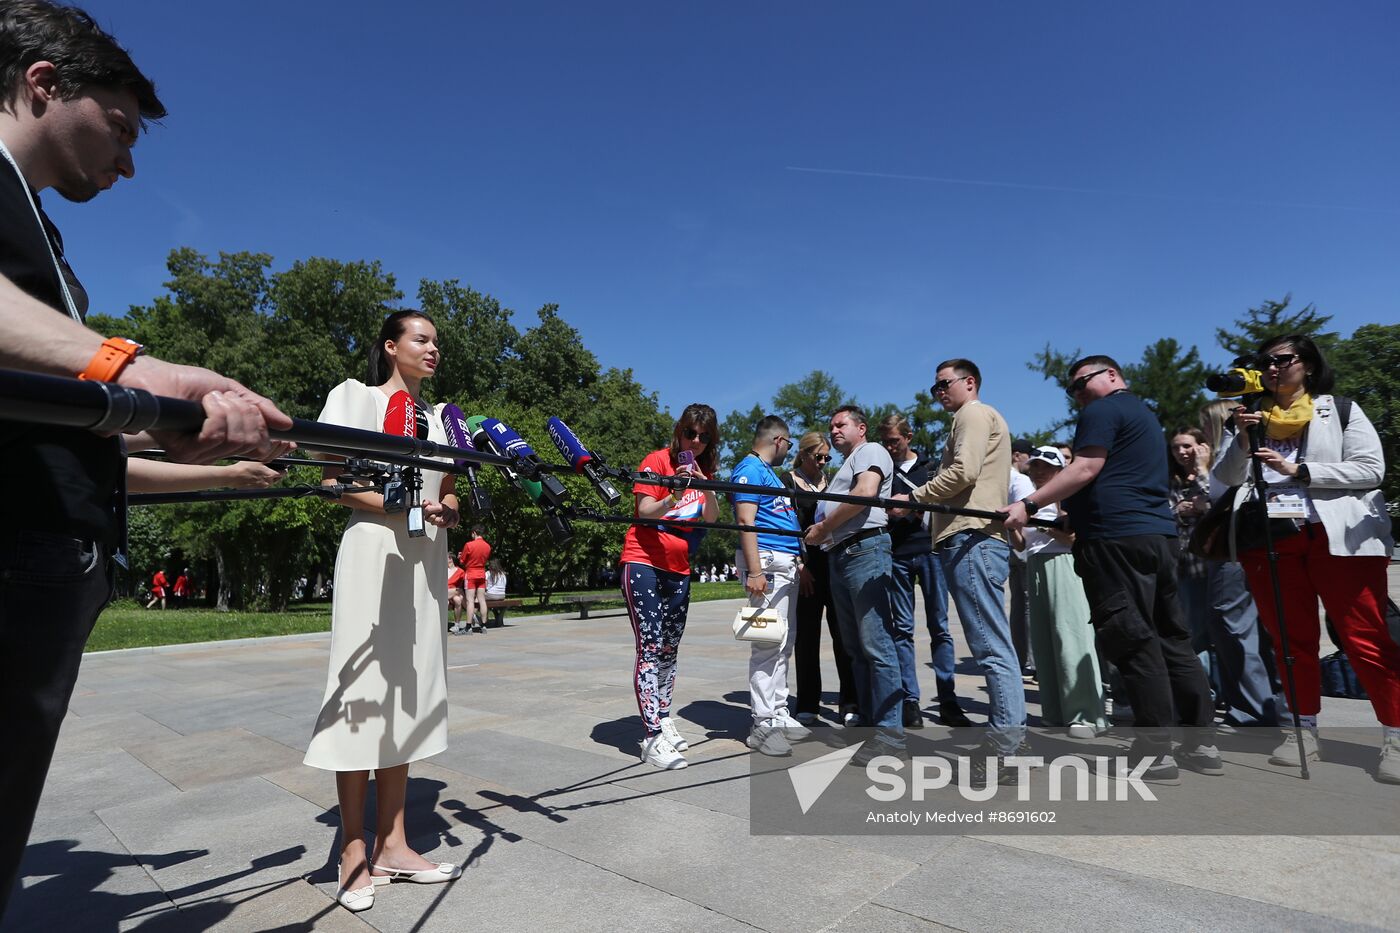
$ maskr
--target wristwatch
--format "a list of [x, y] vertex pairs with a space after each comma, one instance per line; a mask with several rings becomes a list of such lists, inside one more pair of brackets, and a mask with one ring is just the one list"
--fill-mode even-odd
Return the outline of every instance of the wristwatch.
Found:
[[1040, 507], [1031, 497], [1027, 497], [1020, 500], [1022, 505], [1026, 508], [1028, 515], [1032, 515], [1039, 511]]
[[80, 380], [111, 382], [115, 380], [122, 370], [144, 350], [143, 345], [125, 338], [114, 337], [106, 339], [83, 371], [77, 375]]

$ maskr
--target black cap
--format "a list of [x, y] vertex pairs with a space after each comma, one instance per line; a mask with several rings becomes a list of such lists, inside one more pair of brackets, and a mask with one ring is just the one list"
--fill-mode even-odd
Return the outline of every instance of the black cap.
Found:
[[1014, 453], [1021, 453], [1029, 455], [1033, 453], [1035, 449], [1029, 441], [1024, 439], [1017, 439], [1012, 441], [1011, 448]]

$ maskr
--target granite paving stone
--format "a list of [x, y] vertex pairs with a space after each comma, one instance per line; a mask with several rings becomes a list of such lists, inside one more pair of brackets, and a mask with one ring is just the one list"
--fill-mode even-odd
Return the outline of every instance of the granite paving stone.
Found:
[[[358, 931], [739, 930], [892, 933], [939, 930], [1400, 930], [1400, 835], [1257, 835], [1257, 793], [1291, 795], [1322, 811], [1381, 813], [1393, 797], [1372, 781], [1374, 738], [1325, 737], [1335, 758], [1318, 766], [1311, 787], [1265, 761], [1269, 736], [1221, 737], [1226, 777], [1185, 776], [1174, 800], [1208, 789], [1219, 812], [1182, 812], [1180, 827], [1196, 835], [966, 835], [942, 826], [925, 834], [773, 835], [766, 811], [755, 835], [749, 800], [754, 769], [785, 768], [782, 759], [755, 759], [743, 743], [750, 721], [746, 646], [735, 643], [728, 627], [738, 600], [692, 605], [671, 711], [691, 745], [686, 769], [662, 772], [637, 761], [641, 727], [631, 683], [633, 640], [624, 614], [581, 621], [573, 614], [514, 618], [505, 630], [447, 640], [450, 740], [445, 752], [410, 766], [406, 833], [417, 850], [467, 867], [454, 885], [388, 885], [369, 912], [354, 916], [333, 904], [339, 818], [334, 776], [300, 763], [326, 676], [328, 634], [96, 654], [84, 663], [4, 932], [75, 933], [300, 930]], [[954, 619], [961, 668], [957, 686], [975, 720], [985, 718], [986, 692]], [[1369, 704], [1327, 698], [1323, 713], [1333, 725], [1373, 726]], [[925, 697], [934, 687], [926, 640], [915, 639]], [[827, 723], [837, 679], [827, 644], [824, 654]], [[1030, 715], [1038, 715], [1038, 690], [1028, 683]], [[827, 725], [821, 740], [834, 746], [840, 729]]]

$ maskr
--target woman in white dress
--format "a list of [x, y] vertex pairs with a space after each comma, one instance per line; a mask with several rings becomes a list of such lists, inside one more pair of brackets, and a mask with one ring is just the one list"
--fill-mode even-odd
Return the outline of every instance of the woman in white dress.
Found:
[[[460, 873], [459, 865], [430, 863], [407, 845], [404, 812], [409, 763], [446, 749], [446, 680], [443, 632], [447, 609], [446, 579], [442, 571], [447, 555], [447, 530], [459, 522], [453, 475], [423, 470], [422, 501], [425, 536], [409, 537], [405, 513], [385, 514], [382, 495], [377, 490], [343, 495], [338, 501], [352, 510], [336, 561], [329, 671], [325, 695], [304, 763], [335, 772], [341, 819], [338, 903], [356, 912], [372, 906], [375, 886], [401, 880], [427, 883], [454, 880]], [[370, 430], [382, 430], [392, 395], [402, 391], [412, 396], [419, 415], [426, 417], [429, 440], [448, 443], [437, 409], [420, 401], [421, 381], [432, 376], [441, 359], [435, 326], [427, 315], [412, 310], [394, 312], [384, 322], [377, 342], [370, 350], [369, 385], [350, 379], [331, 390], [319, 421]], [[377, 809], [372, 853], [366, 848], [364, 815], [370, 771], [375, 771]], [[328, 467], [326, 482], [334, 482], [337, 470]]]

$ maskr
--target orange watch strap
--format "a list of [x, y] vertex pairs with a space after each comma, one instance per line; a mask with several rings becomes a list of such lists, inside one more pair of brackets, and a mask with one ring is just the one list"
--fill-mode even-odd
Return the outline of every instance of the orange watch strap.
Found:
[[78, 379], [108, 382], [114, 381], [121, 372], [143, 349], [142, 345], [125, 338], [107, 338], [84, 370], [78, 374]]

